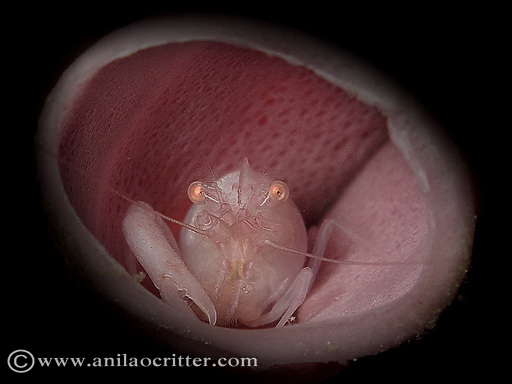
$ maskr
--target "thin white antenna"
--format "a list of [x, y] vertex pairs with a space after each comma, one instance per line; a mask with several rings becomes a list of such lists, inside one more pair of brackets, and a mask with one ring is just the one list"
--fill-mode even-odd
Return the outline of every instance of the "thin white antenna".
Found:
[[277, 244], [269, 240], [265, 240], [265, 244], [270, 246], [276, 249], [296, 254], [318, 260], [328, 262], [337, 263], [335, 264], [354, 265], [379, 266], [402, 265], [419, 265], [425, 263], [417, 262], [397, 261], [393, 261], [385, 262], [387, 261], [375, 262], [353, 261], [347, 260], [343, 260], [331, 259], [312, 254], [311, 253], [303, 252]]
[[[189, 224], [185, 223], [173, 218], [167, 216], [157, 211], [154, 211], [155, 213], [165, 220], [183, 227], [201, 235], [207, 236], [206, 235], [206, 231], [202, 230], [201, 229]], [[132, 203], [133, 204], [137, 204], [138, 202], [126, 196], [115, 190], [111, 189], [111, 191], [127, 201]], [[142, 207], [145, 209], [149, 211], [149, 209]]]

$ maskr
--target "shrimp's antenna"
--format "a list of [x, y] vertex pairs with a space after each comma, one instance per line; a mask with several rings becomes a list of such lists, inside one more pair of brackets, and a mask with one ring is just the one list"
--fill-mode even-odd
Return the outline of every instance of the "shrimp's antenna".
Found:
[[[255, 195], [260, 194], [266, 193], [270, 185], [264, 181], [264, 182], [259, 183], [257, 187], [251, 189], [251, 195], [249, 199], [246, 201], [252, 201]], [[243, 172], [244, 170], [244, 175], [246, 175], [248, 170], [252, 170], [251, 169], [247, 156], [246, 158], [245, 156], [242, 168]], [[264, 201], [259, 204], [260, 207], [264, 205], [268, 200], [269, 198], [268, 193], [267, 196], [264, 200]], [[243, 177], [240, 177], [239, 185], [239, 189], [240, 191], [241, 179]], [[264, 173], [263, 172], [264, 176], [268, 177], [268, 173]], [[239, 174], [242, 174], [242, 170], [241, 173]]]
[[[165, 215], [157, 211], [154, 211], [155, 213], [165, 220], [183, 227], [201, 235], [206, 236], [206, 231], [203, 230], [194, 226], [183, 222]], [[111, 189], [111, 191], [127, 201], [133, 204], [138, 204], [138, 202], [132, 199], [113, 189]], [[148, 209], [143, 207], [143, 208], [147, 210]]]
[[313, 254], [292, 249], [288, 247], [282, 246], [273, 242], [269, 240], [265, 240], [265, 244], [274, 248], [280, 250], [296, 254], [317, 260], [339, 264], [350, 265], [380, 266], [403, 265], [420, 265], [425, 263], [418, 262], [396, 261], [367, 262], [361, 261], [340, 260], [327, 258]]
[[217, 201], [222, 204], [225, 203], [224, 197], [218, 184], [218, 180], [214, 172], [209, 163], [205, 161], [208, 172], [210, 175], [212, 179], [213, 188], [217, 197]]

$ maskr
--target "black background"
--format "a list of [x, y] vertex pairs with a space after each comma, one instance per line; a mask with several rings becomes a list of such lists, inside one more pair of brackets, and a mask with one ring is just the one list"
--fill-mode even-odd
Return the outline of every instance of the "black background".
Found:
[[[37, 356], [59, 357], [114, 356], [120, 352], [138, 356], [164, 356], [169, 355], [133, 329], [119, 314], [70, 275], [61, 257], [52, 247], [40, 208], [37, 179], [33, 162], [34, 135], [44, 99], [72, 60], [108, 32], [145, 17], [193, 11], [239, 15], [273, 21], [309, 32], [355, 53], [379, 67], [414, 93], [443, 124], [447, 132], [458, 145], [471, 168], [476, 191], [479, 216], [472, 265], [458, 298], [442, 315], [436, 327], [420, 338], [377, 356], [360, 359], [349, 369], [328, 381], [333, 383], [372, 380], [395, 380], [455, 378], [465, 380], [481, 374], [491, 375], [503, 368], [497, 345], [506, 345], [501, 309], [508, 303], [498, 298], [504, 292], [495, 273], [503, 268], [507, 252], [498, 245], [498, 217], [497, 210], [505, 202], [495, 193], [508, 187], [496, 176], [505, 174], [499, 168], [509, 165], [498, 159], [500, 141], [509, 141], [510, 120], [504, 120], [504, 97], [498, 92], [504, 85], [502, 62], [506, 49], [505, 30], [500, 21], [503, 10], [470, 8], [453, 9], [432, 5], [405, 7], [348, 6], [344, 2], [328, 7], [312, 4], [283, 9], [261, 5], [239, 9], [235, 7], [151, 7], [147, 4], [125, 5], [109, 9], [95, 8], [90, 4], [10, 10], [4, 14], [2, 64], [4, 79], [3, 95], [4, 117], [3, 185], [4, 251], [2, 317], [4, 321], [2, 368], [6, 368], [6, 356], [15, 349], [27, 349]], [[164, 375], [170, 380], [178, 380], [177, 375], [199, 378], [208, 371], [132, 369], [89, 370], [85, 369], [36, 369], [26, 374], [8, 373], [16, 379], [68, 375], [73, 377], [96, 376], [112, 373], [120, 378], [151, 374]]]

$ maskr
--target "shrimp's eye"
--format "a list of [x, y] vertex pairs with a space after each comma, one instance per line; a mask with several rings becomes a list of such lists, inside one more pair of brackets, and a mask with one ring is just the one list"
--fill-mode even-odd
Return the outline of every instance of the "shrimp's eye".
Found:
[[269, 188], [269, 195], [271, 200], [276, 201], [283, 202], [287, 199], [289, 195], [289, 191], [288, 187], [284, 182], [280, 181], [273, 181]]
[[196, 204], [200, 205], [205, 204], [206, 198], [203, 185], [200, 181], [195, 181], [190, 184], [188, 188], [188, 196], [191, 201], [195, 204]]

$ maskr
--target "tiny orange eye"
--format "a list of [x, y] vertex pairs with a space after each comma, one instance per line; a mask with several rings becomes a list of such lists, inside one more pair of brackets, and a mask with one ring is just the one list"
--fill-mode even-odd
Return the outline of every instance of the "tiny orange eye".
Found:
[[205, 203], [206, 198], [203, 186], [201, 182], [197, 181], [195, 181], [190, 184], [188, 188], [188, 196], [191, 201], [195, 204], [199, 204], [200, 205]]
[[277, 201], [284, 201], [288, 198], [289, 194], [289, 190], [287, 185], [284, 182], [280, 181], [274, 181], [269, 188], [269, 195], [272, 200]]

